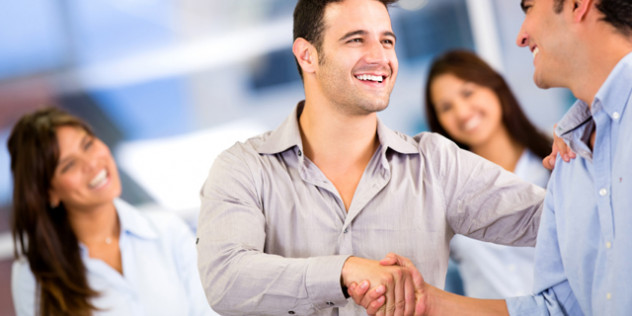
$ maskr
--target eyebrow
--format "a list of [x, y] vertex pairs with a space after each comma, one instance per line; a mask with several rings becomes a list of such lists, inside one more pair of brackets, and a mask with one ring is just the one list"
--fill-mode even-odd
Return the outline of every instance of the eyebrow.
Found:
[[[350, 38], [351, 37], [358, 35], [366, 35], [367, 33], [366, 31], [362, 30], [358, 30], [356, 31], [352, 31], [347, 33], [340, 38], [339, 41], [344, 41]], [[395, 34], [393, 32], [389, 31], [386, 31], [382, 33], [382, 35], [387, 36], [393, 37], [396, 41], [397, 38]]]

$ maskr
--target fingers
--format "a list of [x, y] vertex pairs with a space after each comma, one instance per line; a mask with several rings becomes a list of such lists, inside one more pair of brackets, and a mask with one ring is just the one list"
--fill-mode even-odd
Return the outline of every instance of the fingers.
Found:
[[[367, 314], [372, 315], [380, 315], [379, 311], [381, 307], [382, 309], [381, 315], [385, 314], [383, 313], [384, 309], [382, 307], [384, 306], [385, 300], [385, 295], [381, 295], [367, 305], [369, 306], [364, 306], [367, 312]], [[380, 292], [384, 293], [385, 291], [383, 286], [380, 287], [382, 287], [382, 291]]]
[[398, 263], [398, 255], [397, 255], [393, 253], [388, 253], [380, 262], [381, 265], [386, 266], [397, 265]]
[[[416, 295], [416, 291], [413, 278], [407, 278], [405, 281], [405, 298], [404, 315], [413, 315], [415, 308]], [[411, 275], [412, 277], [412, 272]]]
[[555, 163], [555, 157], [552, 153], [551, 155], [545, 157], [542, 161], [542, 163], [543, 167], [551, 171], [554, 169]]
[[347, 288], [347, 292], [352, 299], [353, 299], [356, 304], [361, 305], [361, 303], [365, 295], [369, 288], [369, 282], [365, 280], [358, 285], [356, 282], [352, 282]]
[[385, 280], [386, 290], [385, 296], [386, 300], [384, 310], [386, 316], [390, 316], [394, 315], [396, 298], [395, 287], [394, 288], [395, 283], [393, 279], [389, 279], [391, 280]]

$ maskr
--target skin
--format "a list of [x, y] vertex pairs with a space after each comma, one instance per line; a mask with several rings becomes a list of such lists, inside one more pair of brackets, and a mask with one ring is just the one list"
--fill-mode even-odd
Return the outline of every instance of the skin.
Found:
[[[305, 104], [299, 120], [302, 141], [305, 154], [335, 186], [347, 210], [351, 207], [354, 193], [365, 169], [378, 147], [376, 112], [386, 108], [397, 76], [398, 63], [394, 48], [396, 39], [393, 33], [387, 9], [381, 2], [368, 0], [347, 0], [329, 4], [325, 9], [322, 49], [318, 51], [315, 46], [302, 38], [296, 39], [293, 45], [293, 52], [302, 70], [305, 90]], [[379, 265], [379, 261], [356, 257], [349, 257], [341, 270], [341, 281], [346, 287], [366, 281], [368, 291], [377, 295], [380, 308], [376, 315], [414, 315], [415, 291], [412, 275], [419, 272], [413, 267]], [[373, 76], [381, 78], [381, 82], [367, 80], [362, 76]]]
[[[554, 13], [553, 0], [523, 0], [521, 4], [526, 13], [524, 22], [517, 39], [517, 44], [522, 47], [527, 47], [532, 51], [536, 51], [534, 58], [534, 81], [540, 88], [559, 87], [569, 88], [577, 98], [590, 105], [595, 95], [617, 63], [626, 55], [632, 52], [632, 38], [626, 37], [602, 20], [603, 15], [595, 6], [595, 0], [567, 0], [560, 14]], [[505, 300], [488, 300], [474, 299], [451, 294], [424, 283], [418, 290], [422, 293], [417, 299], [424, 301], [424, 315], [458, 315], [466, 313], [470, 315], [508, 315]], [[402, 258], [395, 260], [383, 260], [381, 264], [401, 264]], [[369, 315], [373, 315], [374, 309], [367, 308]], [[594, 143], [594, 132], [591, 141], [591, 147]]]
[[[113, 201], [121, 192], [121, 184], [116, 165], [108, 147], [100, 140], [88, 134], [81, 128], [69, 126], [61, 126], [56, 131], [60, 154], [60, 158], [52, 180], [50, 193], [51, 205], [57, 205], [62, 202], [66, 208], [71, 226], [79, 241], [87, 247], [90, 257], [102, 260], [120, 273], [123, 273], [118, 238], [120, 231], [120, 226]], [[96, 181], [99, 173], [105, 170], [107, 175], [103, 181]], [[111, 238], [111, 243], [105, 243], [106, 238]]]
[[449, 135], [459, 142], [468, 145], [471, 151], [483, 157], [500, 165], [505, 169], [513, 172], [524, 147], [513, 140], [502, 122], [502, 109], [500, 101], [492, 89], [472, 82], [467, 82], [450, 73], [436, 77], [431, 84], [431, 94], [439, 122]]

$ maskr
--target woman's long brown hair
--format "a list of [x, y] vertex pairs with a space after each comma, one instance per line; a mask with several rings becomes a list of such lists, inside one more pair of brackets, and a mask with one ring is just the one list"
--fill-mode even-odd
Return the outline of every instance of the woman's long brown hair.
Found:
[[552, 141], [538, 130], [527, 118], [503, 77], [494, 70], [486, 63], [472, 52], [456, 50], [446, 53], [436, 58], [433, 62], [427, 78], [425, 89], [425, 106], [428, 123], [431, 131], [439, 133], [455, 142], [462, 148], [469, 150], [468, 146], [454, 140], [440, 124], [436, 113], [435, 106], [432, 102], [431, 87], [434, 80], [441, 75], [451, 74], [465, 81], [489, 88], [496, 94], [501, 103], [502, 117], [502, 122], [511, 137], [541, 158], [547, 157], [551, 150]]
[[69, 223], [63, 203], [53, 209], [50, 205], [49, 193], [53, 176], [59, 160], [59, 147], [56, 135], [56, 128], [63, 126], [73, 126], [84, 129], [87, 133], [92, 134], [91, 128], [81, 120], [57, 108], [48, 107], [23, 116], [14, 126], [8, 142], [8, 147], [11, 158], [11, 169], [13, 177], [13, 194], [12, 231], [15, 248], [14, 257], [25, 256], [37, 283], [40, 315], [90, 315], [96, 308], [89, 301], [99, 293], [90, 288], [87, 279], [85, 266], [81, 258], [78, 241]]

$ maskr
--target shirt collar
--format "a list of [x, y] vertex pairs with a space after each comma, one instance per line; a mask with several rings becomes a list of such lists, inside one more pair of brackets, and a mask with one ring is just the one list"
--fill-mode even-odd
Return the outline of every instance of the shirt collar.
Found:
[[150, 224], [148, 220], [144, 217], [130, 205], [126, 202], [120, 199], [115, 199], [114, 203], [117, 210], [118, 215], [121, 227], [121, 234], [128, 234], [145, 239], [154, 239], [158, 238], [158, 235], [154, 228]]
[[[271, 132], [269, 132], [267, 137], [258, 149], [259, 154], [274, 154], [279, 153], [296, 146], [302, 151], [302, 141], [300, 135], [300, 130], [298, 120], [304, 107], [304, 101], [300, 101], [294, 110], [278, 128]], [[402, 133], [391, 130], [378, 119], [377, 126], [378, 139], [384, 148], [390, 148], [398, 152], [405, 154], [411, 154], [420, 153], [413, 140]]]
[[574, 130], [587, 121], [596, 113], [603, 110], [613, 119], [617, 119], [621, 116], [625, 109], [632, 92], [632, 53], [629, 53], [618, 62], [596, 94], [591, 107], [581, 100], [577, 100], [574, 104], [559, 122], [556, 128], [556, 134], [568, 142], [572, 137], [570, 132]]
[[593, 102], [594, 107], [593, 112], [594, 113], [602, 108], [611, 118], [616, 119], [613, 115], [621, 115], [624, 111], [632, 92], [632, 51], [619, 61], [597, 93]]

